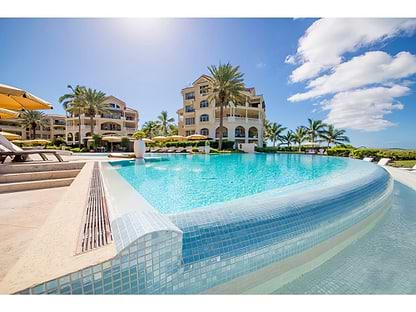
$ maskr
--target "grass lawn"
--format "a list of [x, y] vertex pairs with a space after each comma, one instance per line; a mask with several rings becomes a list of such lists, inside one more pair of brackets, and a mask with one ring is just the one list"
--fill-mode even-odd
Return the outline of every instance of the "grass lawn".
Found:
[[411, 168], [416, 165], [416, 160], [397, 160], [399, 161], [394, 161], [391, 163], [390, 164], [391, 166], [396, 167]]

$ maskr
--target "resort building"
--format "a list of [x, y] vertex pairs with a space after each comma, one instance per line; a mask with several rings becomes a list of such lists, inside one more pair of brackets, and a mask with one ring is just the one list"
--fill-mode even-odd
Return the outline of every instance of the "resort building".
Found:
[[[214, 101], [210, 102], [208, 100], [210, 93], [210, 85], [208, 76], [202, 75], [189, 87], [182, 89], [181, 93], [183, 97], [183, 107], [177, 111], [178, 117], [178, 127], [179, 135], [187, 136], [194, 134], [200, 134], [215, 139], [219, 137], [220, 108], [216, 106]], [[259, 145], [263, 145], [263, 137], [265, 117], [265, 103], [262, 95], [256, 94], [255, 88], [247, 88], [245, 92], [249, 100], [243, 105], [231, 106], [224, 108], [224, 121], [223, 138], [238, 143], [255, 143]]]
[[[109, 112], [101, 115], [95, 115], [93, 120], [94, 126], [94, 134], [125, 136], [131, 136], [138, 128], [139, 115], [137, 110], [127, 107], [126, 103], [119, 99], [113, 96], [108, 96], [105, 102], [109, 107]], [[79, 139], [79, 121], [78, 114], [75, 113], [66, 118], [66, 142], [69, 144], [76, 144]], [[81, 116], [81, 142], [91, 137], [91, 124], [90, 115], [84, 112]]]
[[[44, 120], [44, 127], [37, 127], [36, 130], [35, 139], [41, 139], [52, 140], [58, 138], [65, 138], [65, 116], [56, 114], [46, 114]], [[31, 139], [32, 130], [24, 127], [19, 119], [0, 119], [0, 127], [1, 131], [5, 131], [19, 135], [23, 140], [27, 139]]]

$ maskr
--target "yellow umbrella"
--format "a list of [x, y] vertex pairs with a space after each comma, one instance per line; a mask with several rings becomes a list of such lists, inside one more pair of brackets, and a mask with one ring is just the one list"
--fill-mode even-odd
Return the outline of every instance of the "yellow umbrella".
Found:
[[38, 110], [53, 109], [52, 105], [46, 101], [39, 98], [35, 96], [24, 90], [13, 87], [8, 85], [0, 84], [0, 108], [10, 109], [17, 110]]
[[166, 138], [170, 141], [181, 141], [185, 140], [185, 137], [180, 135], [171, 135], [173, 136], [169, 136]]
[[191, 140], [206, 140], [207, 138], [206, 136], [198, 134], [192, 134], [194, 135], [187, 136], [186, 139]]
[[123, 138], [116, 136], [104, 136], [103, 138], [102, 136], [102, 141], [115, 142], [121, 142], [121, 139]]
[[166, 141], [167, 139], [167, 137], [163, 136], [155, 136], [157, 137], [153, 137], [153, 141]]
[[10, 119], [17, 118], [19, 116], [19, 112], [14, 111], [12, 110], [1, 108], [0, 109], [0, 119]]
[[35, 139], [33, 140], [29, 140], [29, 142], [33, 144], [46, 145], [50, 143], [51, 143], [51, 141], [43, 139]]
[[1, 131], [0, 130], [0, 135], [4, 136], [6, 139], [11, 140], [15, 140], [20, 138], [20, 135], [19, 135], [12, 133]]
[[142, 141], [146, 143], [154, 143], [155, 141], [151, 139], [147, 138], [143, 138]]

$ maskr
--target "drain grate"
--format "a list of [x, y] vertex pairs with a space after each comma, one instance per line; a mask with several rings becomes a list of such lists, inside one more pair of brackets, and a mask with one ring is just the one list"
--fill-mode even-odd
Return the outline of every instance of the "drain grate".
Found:
[[81, 229], [78, 253], [84, 252], [98, 248], [108, 244], [113, 240], [112, 235], [104, 189], [101, 175], [98, 162], [95, 162], [89, 188], [87, 205], [84, 217], [82, 230]]

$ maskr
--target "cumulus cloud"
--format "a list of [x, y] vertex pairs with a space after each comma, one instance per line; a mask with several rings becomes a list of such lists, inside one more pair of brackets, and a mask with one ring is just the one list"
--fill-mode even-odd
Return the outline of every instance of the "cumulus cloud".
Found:
[[300, 93], [293, 95], [288, 100], [293, 102], [305, 100], [328, 94], [335, 93], [367, 86], [373, 84], [392, 84], [395, 80], [408, 77], [416, 73], [416, 56], [408, 52], [400, 52], [395, 57], [381, 51], [372, 51], [360, 56], [355, 57], [348, 61], [336, 66], [329, 74], [323, 75], [309, 82], [307, 86], [308, 92]]
[[314, 78], [323, 71], [331, 68], [341, 63], [343, 59], [342, 57], [345, 53], [355, 51], [360, 48], [374, 44], [395, 36], [400, 35], [413, 33], [416, 29], [416, 19], [349, 19], [345, 18], [341, 19], [329, 18], [327, 19], [321, 19], [313, 23], [307, 30], [303, 37], [299, 39], [297, 51], [295, 55], [289, 55], [286, 59], [286, 63], [296, 63], [300, 65], [291, 73], [290, 80], [293, 82], [298, 82]]
[[390, 113], [395, 110], [402, 110], [404, 105], [395, 99], [405, 95], [411, 90], [408, 87], [397, 85], [390, 87], [375, 87], [341, 92], [335, 95], [332, 99], [322, 102], [322, 109], [329, 111], [325, 122], [333, 124], [337, 127], [368, 131], [379, 131], [395, 125], [391, 122], [384, 119], [385, 115]]

